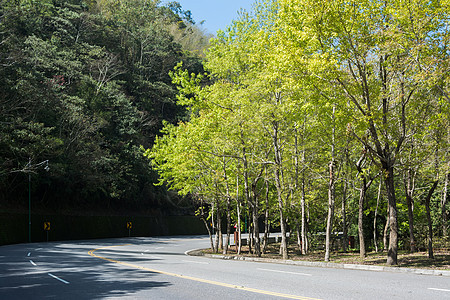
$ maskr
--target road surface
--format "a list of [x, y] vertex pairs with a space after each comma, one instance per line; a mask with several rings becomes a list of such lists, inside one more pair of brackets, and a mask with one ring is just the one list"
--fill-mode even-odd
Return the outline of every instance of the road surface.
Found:
[[243, 261], [214, 259], [188, 256], [184, 253], [192, 249], [209, 247], [209, 239], [204, 236], [179, 237], [137, 238], [25, 244], [5, 246], [0, 247], [0, 299], [112, 299], [116, 298], [135, 299], [278, 299], [286, 298], [303, 299], [450, 299], [450, 277], [383, 272], [306, 267]]

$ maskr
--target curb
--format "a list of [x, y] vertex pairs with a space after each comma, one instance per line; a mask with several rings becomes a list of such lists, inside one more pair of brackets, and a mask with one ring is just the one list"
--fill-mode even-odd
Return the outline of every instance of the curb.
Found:
[[281, 260], [265, 258], [247, 257], [230, 255], [210, 254], [206, 254], [201, 251], [201, 249], [197, 249], [186, 252], [185, 254], [191, 256], [203, 256], [214, 259], [231, 260], [238, 260], [256, 262], [262, 262], [278, 264], [293, 265], [311, 267], [331, 268], [340, 269], [360, 270], [385, 272], [402, 273], [407, 273], [421, 275], [443, 276], [450, 277], [450, 270], [438, 270], [422, 269], [399, 267], [376, 266], [368, 265], [348, 264], [344, 264], [325, 262], [296, 261], [290, 260]]

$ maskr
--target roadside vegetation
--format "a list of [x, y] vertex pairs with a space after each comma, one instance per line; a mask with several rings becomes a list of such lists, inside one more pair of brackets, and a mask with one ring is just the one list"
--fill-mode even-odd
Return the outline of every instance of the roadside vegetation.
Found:
[[[270, 229], [280, 231], [282, 236], [279, 252], [284, 260], [293, 257], [295, 252], [288, 247], [287, 232], [295, 233], [298, 251], [304, 256], [323, 246], [323, 261], [333, 260], [333, 239], [339, 235], [345, 242], [353, 236], [360, 260], [369, 260], [369, 248], [379, 252], [383, 249], [387, 265], [398, 265], [400, 249], [415, 253], [426, 250], [430, 259], [435, 258], [433, 241], [438, 236], [448, 248], [450, 156], [450, 87], [449, 82], [450, 52], [449, 1], [372, 1], [263, 0], [255, 2], [253, 11], [244, 13], [213, 40], [206, 53], [203, 73], [192, 73], [180, 62], [170, 76], [179, 87], [178, 102], [189, 110], [189, 118], [177, 124], [166, 123], [153, 147], [146, 152], [160, 176], [160, 182], [184, 195], [190, 195], [199, 203], [198, 213], [211, 234], [211, 251], [227, 253], [233, 226], [238, 232], [251, 231], [250, 252], [260, 257], [268, 250], [267, 235]], [[349, 252], [348, 243], [342, 243], [340, 251]], [[324, 239], [318, 244], [313, 240], [320, 234]], [[244, 251], [239, 244], [238, 253]]]
[[181, 61], [187, 69], [193, 72], [203, 72], [201, 53], [208, 45], [210, 36], [196, 25], [189, 10], [184, 9], [176, 2], [130, 0], [126, 1], [106, 0], [0, 0], [0, 212], [26, 212], [30, 180], [33, 212], [77, 214], [119, 214], [127, 212], [158, 214], [163, 210], [167, 213], [192, 213], [192, 206], [174, 193], [168, 193], [166, 188], [154, 187], [158, 175], [153, 171], [139, 146], [150, 147], [161, 128], [163, 120], [175, 124], [186, 117], [186, 109], [175, 104], [177, 90], [168, 73]]

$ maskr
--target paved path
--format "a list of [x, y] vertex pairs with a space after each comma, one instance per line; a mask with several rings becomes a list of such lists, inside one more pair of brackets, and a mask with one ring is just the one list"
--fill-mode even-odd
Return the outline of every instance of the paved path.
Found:
[[450, 299], [450, 278], [445, 276], [420, 275], [416, 274], [315, 267], [248, 261], [213, 259], [205, 257], [186, 256], [186, 252], [191, 249], [208, 247], [208, 238], [203, 236], [186, 237], [138, 238], [12, 245], [0, 247], [0, 299], [93, 299], [116, 298], [141, 299], [275, 299], [279, 298], [310, 299]]

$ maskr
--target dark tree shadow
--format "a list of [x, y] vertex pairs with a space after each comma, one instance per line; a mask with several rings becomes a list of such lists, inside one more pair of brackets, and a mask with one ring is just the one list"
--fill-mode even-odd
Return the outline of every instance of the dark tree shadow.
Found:
[[[152, 272], [148, 270], [143, 270], [90, 256], [88, 252], [98, 246], [98, 242], [88, 241], [66, 242], [43, 244], [13, 245], [0, 247], [0, 299], [97, 299], [109, 297], [131, 296], [139, 292], [159, 288], [166, 288], [172, 285], [168, 280], [167, 275]], [[115, 259], [124, 262], [131, 262], [137, 265], [141, 263], [158, 263], [158, 259], [151, 257], [158, 254], [168, 254], [164, 252], [140, 253], [136, 251], [127, 250], [123, 248], [114, 252], [111, 248], [101, 249], [96, 252], [99, 256], [111, 256]], [[164, 242], [147, 239], [124, 239], [122, 240], [106, 240], [101, 242], [103, 247], [114, 246], [133, 242], [135, 246], [137, 241], [140, 249], [157, 244], [168, 246], [171, 240]], [[51, 277], [48, 272], [68, 282], [68, 284]], [[169, 252], [170, 255], [178, 254]], [[35, 266], [29, 261], [35, 262]], [[120, 257], [116, 256], [120, 253]]]

